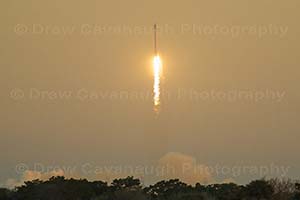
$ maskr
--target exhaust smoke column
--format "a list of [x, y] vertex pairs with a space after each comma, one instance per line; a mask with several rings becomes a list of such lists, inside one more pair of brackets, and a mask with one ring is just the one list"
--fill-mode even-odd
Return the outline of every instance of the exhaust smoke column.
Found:
[[154, 103], [154, 111], [157, 113], [159, 113], [160, 109], [161, 99], [160, 101], [161, 91], [160, 83], [161, 85], [162, 67], [162, 63], [157, 51], [157, 27], [155, 23], [154, 28], [154, 53], [153, 64], [154, 78], [154, 82], [153, 91], [154, 95], [153, 99]]

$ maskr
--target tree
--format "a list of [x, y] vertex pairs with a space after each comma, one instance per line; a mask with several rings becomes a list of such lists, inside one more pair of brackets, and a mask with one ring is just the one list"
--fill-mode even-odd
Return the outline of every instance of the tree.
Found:
[[10, 194], [11, 196], [11, 191], [7, 189], [3, 188], [0, 188], [0, 200], [9, 200]]
[[51, 200], [82, 200], [91, 199], [107, 191], [107, 184], [103, 182], [90, 182], [85, 179], [76, 180], [74, 179], [66, 179], [63, 177], [53, 177], [46, 181], [42, 181], [36, 180], [24, 183], [26, 184], [17, 188], [15, 194], [15, 198], [13, 199], [20, 200], [32, 200], [36, 199]]
[[207, 186], [206, 190], [215, 197], [220, 200], [240, 200], [242, 195], [242, 187], [237, 185], [233, 183], [227, 183], [225, 184], [215, 184]]
[[295, 183], [295, 189], [294, 200], [300, 200], [300, 183], [296, 182], [298, 183]]
[[245, 197], [250, 197], [251, 200], [251, 198], [260, 199], [272, 199], [272, 196], [274, 191], [272, 186], [269, 182], [264, 179], [260, 179], [262, 180], [256, 180], [249, 183], [245, 188], [245, 192], [247, 196]]
[[296, 190], [295, 183], [289, 179], [280, 179], [277, 178], [269, 180], [269, 182], [272, 187], [274, 191], [273, 195], [272, 196], [272, 200], [288, 200], [292, 199], [295, 194]]
[[202, 185], [198, 183], [194, 186], [188, 185], [176, 179], [165, 181], [164, 180], [144, 188], [140, 185], [140, 180], [130, 177], [119, 179], [115, 179], [110, 186], [105, 182], [99, 181], [91, 182], [85, 179], [66, 179], [63, 177], [53, 177], [46, 181], [35, 180], [26, 182], [21, 186], [12, 191], [5, 189], [0, 189], [0, 200], [82, 200], [300, 200], [300, 183], [295, 183], [288, 179], [255, 180], [244, 186], [232, 183], [226, 184], [220, 184]]
[[114, 191], [119, 190], [127, 188], [135, 190], [133, 189], [136, 189], [141, 188], [141, 184], [139, 179], [135, 179], [134, 177], [130, 176], [129, 177], [122, 179], [117, 179], [113, 180], [112, 185], [111, 183], [113, 190]]
[[167, 199], [171, 197], [174, 198], [174, 196], [178, 196], [181, 193], [186, 193], [189, 189], [191, 192], [192, 187], [182, 182], [181, 182], [177, 179], [171, 179], [173, 180], [165, 181], [161, 181], [144, 189], [144, 190], [151, 198], [156, 199], [162, 199], [160, 198]]

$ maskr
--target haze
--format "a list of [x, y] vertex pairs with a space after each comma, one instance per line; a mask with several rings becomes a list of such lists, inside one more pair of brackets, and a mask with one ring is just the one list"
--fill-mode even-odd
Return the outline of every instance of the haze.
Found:
[[[206, 0], [170, 1], [139, 1], [135, 0], [123, 1], [36, 1], [2, 1], [0, 10], [1, 32], [0, 86], [1, 90], [0, 153], [0, 184], [5, 185], [9, 179], [19, 180], [22, 174], [16, 172], [16, 167], [21, 163], [28, 165], [31, 171], [35, 162], [47, 166], [81, 166], [87, 163], [97, 166], [151, 165], [165, 158], [179, 160], [183, 157], [196, 160], [197, 164], [208, 166], [278, 166], [288, 168], [287, 178], [300, 179], [298, 158], [299, 146], [299, 43], [299, 1], [246, 0], [210, 1]], [[152, 93], [153, 79], [151, 71], [151, 60], [153, 56], [153, 33], [151, 29], [155, 22], [161, 29], [158, 35], [158, 48], [162, 58], [164, 67], [163, 93], [168, 94], [162, 100], [162, 107], [158, 118], [153, 110]], [[230, 174], [211, 174], [211, 181], [222, 181], [228, 178], [242, 184], [253, 178], [261, 178], [261, 174], [242, 173], [238, 176]], [[97, 178], [93, 173], [83, 175], [78, 172], [74, 176]], [[121, 91], [133, 96], [141, 95], [137, 98], [120, 96]], [[61, 96], [61, 92], [70, 92], [70, 97]], [[266, 176], [278, 176], [283, 175], [271, 173]], [[240, 97], [233, 98], [234, 93]]]

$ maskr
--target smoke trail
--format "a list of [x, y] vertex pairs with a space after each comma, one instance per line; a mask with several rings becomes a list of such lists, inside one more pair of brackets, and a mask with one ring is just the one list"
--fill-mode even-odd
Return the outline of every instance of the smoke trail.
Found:
[[161, 80], [162, 70], [162, 63], [160, 58], [159, 55], [156, 55], [153, 60], [154, 78], [154, 84], [153, 89], [154, 95], [153, 99], [154, 103], [154, 111], [157, 113], [159, 113], [160, 109], [161, 99], [160, 101], [161, 91], [160, 84]]

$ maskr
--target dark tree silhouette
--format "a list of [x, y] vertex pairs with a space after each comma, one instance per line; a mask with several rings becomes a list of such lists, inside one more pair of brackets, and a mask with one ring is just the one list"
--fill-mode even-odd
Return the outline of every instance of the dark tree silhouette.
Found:
[[259, 180], [253, 181], [248, 184], [245, 189], [247, 197], [250, 197], [247, 199], [252, 199], [265, 200], [263, 199], [269, 200], [269, 199], [271, 200], [272, 194], [273, 196], [274, 189], [273, 189], [271, 184], [267, 181], [264, 179]]
[[0, 200], [9, 200], [10, 196], [12, 192], [9, 190], [4, 188], [0, 188]]
[[300, 183], [295, 183], [295, 189], [294, 200], [300, 200]]
[[287, 200], [291, 199], [295, 196], [296, 188], [295, 184], [292, 180], [288, 179], [280, 179], [277, 178], [269, 180], [269, 182], [274, 190], [274, 192], [272, 196], [272, 200]]
[[122, 179], [115, 179], [109, 186], [106, 182], [98, 181], [91, 182], [85, 179], [66, 179], [63, 177], [53, 177], [46, 181], [35, 180], [23, 183], [25, 184], [12, 190], [4, 189], [0, 189], [0, 200], [300, 200], [300, 184], [290, 180], [278, 179], [264, 180], [266, 179], [252, 181], [248, 185], [244, 186], [231, 183], [204, 185], [198, 183], [194, 186], [188, 185], [177, 179], [168, 180], [164, 180], [147, 187], [142, 187], [139, 179], [133, 177], [129, 177]]
[[214, 196], [220, 200], [240, 200], [242, 196], [242, 193], [244, 188], [233, 183], [228, 183], [230, 184], [216, 184], [207, 186], [206, 191]]
[[141, 188], [141, 184], [139, 179], [135, 179], [135, 178], [131, 176], [123, 179], [115, 179], [112, 183], [112, 188], [114, 191], [123, 189], [127, 188], [128, 189], [134, 189]]
[[90, 199], [105, 192], [108, 187], [106, 183], [102, 182], [90, 182], [84, 179], [77, 180], [73, 179], [66, 180], [64, 177], [52, 177], [47, 181], [43, 182], [43, 181], [36, 180], [29, 182], [25, 182], [25, 185], [16, 188], [16, 190], [14, 198], [17, 200], [32, 200], [36, 199], [51, 200], [63, 200], [86, 199]]
[[187, 192], [192, 189], [192, 187], [187, 185], [187, 184], [181, 182], [177, 179], [172, 179], [174, 180], [165, 181], [161, 181], [155, 184], [144, 189], [145, 192], [153, 199], [159, 199], [163, 198], [164, 199], [168, 199], [171, 197], [178, 196], [179, 194], [183, 195], [182, 194]]

